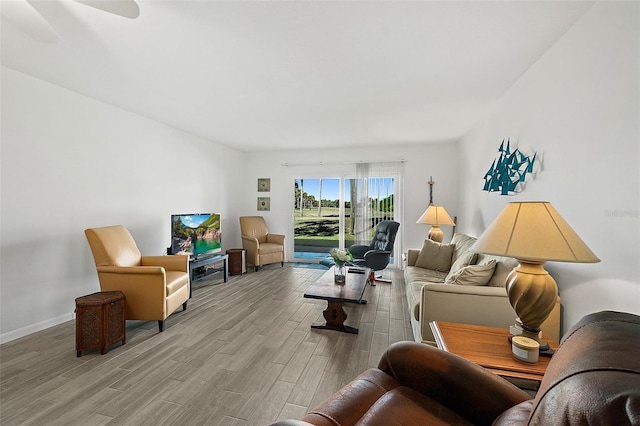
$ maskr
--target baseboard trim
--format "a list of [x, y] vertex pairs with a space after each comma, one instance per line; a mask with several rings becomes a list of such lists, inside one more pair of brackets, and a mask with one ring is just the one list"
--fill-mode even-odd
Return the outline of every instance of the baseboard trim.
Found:
[[69, 313], [63, 315], [23, 327], [15, 330], [0, 334], [0, 344], [6, 343], [34, 333], [63, 323], [74, 319], [74, 313]]

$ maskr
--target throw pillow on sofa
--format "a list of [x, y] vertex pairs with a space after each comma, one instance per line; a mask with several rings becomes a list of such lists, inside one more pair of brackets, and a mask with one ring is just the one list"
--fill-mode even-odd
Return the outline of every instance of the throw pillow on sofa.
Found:
[[483, 254], [478, 254], [477, 260], [477, 264], [486, 264], [493, 260], [497, 261], [495, 270], [493, 275], [489, 281], [488, 286], [493, 287], [505, 287], [508, 274], [519, 264], [517, 260], [513, 258], [502, 257]]
[[426, 239], [423, 244], [423, 246], [419, 253], [415, 266], [426, 269], [429, 269], [444, 272], [450, 271], [453, 252], [455, 247], [453, 244], [441, 244], [432, 240]]
[[450, 269], [450, 273], [454, 273], [458, 271], [467, 266], [474, 264], [477, 258], [477, 254], [472, 252], [467, 252], [462, 254], [456, 258], [457, 245], [452, 258], [453, 261]]
[[467, 285], [474, 286], [486, 286], [493, 275], [496, 265], [496, 260], [492, 260], [485, 265], [470, 265], [456, 271], [452, 271], [445, 280], [445, 284]]
[[470, 252], [470, 248], [477, 240], [476, 238], [469, 236], [465, 234], [455, 233], [450, 243], [455, 245], [454, 252], [452, 258], [452, 265], [451, 269], [460, 269], [455, 266], [458, 261], [471, 256], [474, 258], [465, 264], [461, 264], [459, 267], [461, 268], [470, 264], [475, 264], [476, 253]]

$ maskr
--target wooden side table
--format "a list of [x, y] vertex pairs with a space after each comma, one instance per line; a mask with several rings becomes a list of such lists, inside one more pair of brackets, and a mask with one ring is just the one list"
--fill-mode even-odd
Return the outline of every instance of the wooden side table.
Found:
[[[508, 329], [435, 321], [429, 324], [439, 348], [459, 356], [483, 367], [500, 376], [537, 381], [541, 381], [551, 358], [541, 355], [537, 364], [526, 364], [513, 358], [510, 344], [508, 339], [510, 334]], [[543, 337], [553, 350], [558, 349], [558, 344], [545, 335]]]
[[247, 272], [246, 260], [247, 252], [245, 249], [229, 249], [225, 252], [229, 257], [229, 275], [241, 275]]
[[106, 354], [109, 346], [119, 341], [124, 345], [126, 341], [125, 304], [125, 294], [120, 291], [111, 291], [109, 292], [99, 292], [84, 296], [75, 299], [76, 307], [76, 345], [77, 357], [81, 356], [82, 351], [101, 349], [101, 354]]

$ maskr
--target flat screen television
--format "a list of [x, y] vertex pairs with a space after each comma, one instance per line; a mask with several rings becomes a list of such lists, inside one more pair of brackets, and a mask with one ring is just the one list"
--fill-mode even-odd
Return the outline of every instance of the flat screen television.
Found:
[[171, 254], [176, 255], [189, 255], [193, 258], [207, 256], [221, 251], [221, 227], [220, 214], [212, 213], [199, 213], [195, 214], [173, 214], [171, 217]]

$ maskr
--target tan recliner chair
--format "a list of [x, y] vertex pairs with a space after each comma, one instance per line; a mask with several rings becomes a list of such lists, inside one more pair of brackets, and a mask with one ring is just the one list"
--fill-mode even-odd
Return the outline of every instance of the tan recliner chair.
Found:
[[94, 257], [101, 289], [103, 291], [122, 291], [126, 297], [126, 320], [157, 320], [160, 333], [164, 328], [164, 320], [182, 304], [184, 310], [186, 310], [190, 287], [188, 263], [188, 256], [142, 256], [133, 238], [127, 229], [120, 225], [98, 228], [86, 229], [85, 233]]
[[239, 218], [240, 222], [242, 241], [243, 248], [247, 250], [248, 262], [255, 266], [255, 271], [258, 271], [259, 267], [263, 265], [279, 262], [284, 266], [284, 235], [274, 234], [269, 233], [263, 216], [245, 216]]

